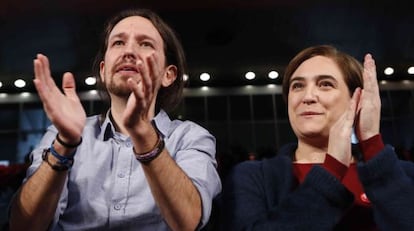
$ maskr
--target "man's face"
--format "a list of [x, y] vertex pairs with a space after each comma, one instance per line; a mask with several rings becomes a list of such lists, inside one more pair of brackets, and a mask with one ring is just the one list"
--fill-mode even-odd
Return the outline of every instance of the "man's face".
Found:
[[[107, 49], [104, 58], [100, 65], [100, 72], [102, 80], [106, 87], [110, 95], [115, 95], [123, 97], [128, 97], [131, 91], [127, 85], [127, 80], [130, 78], [138, 82], [142, 77], [142, 73], [140, 73], [140, 65], [144, 65], [148, 68], [148, 64], [146, 60], [148, 56], [154, 55], [155, 59], [158, 64], [157, 67], [161, 68], [165, 68], [165, 63], [164, 46], [162, 38], [158, 31], [148, 19], [140, 16], [131, 16], [124, 19], [117, 23], [109, 35], [108, 40]], [[156, 70], [151, 73], [161, 73], [160, 70]], [[161, 79], [162, 75], [156, 77]]]

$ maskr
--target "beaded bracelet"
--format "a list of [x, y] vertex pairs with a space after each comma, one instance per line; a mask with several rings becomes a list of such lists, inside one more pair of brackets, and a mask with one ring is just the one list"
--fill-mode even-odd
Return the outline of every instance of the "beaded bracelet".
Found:
[[135, 155], [136, 159], [142, 163], [148, 163], [158, 157], [159, 155], [163, 150], [165, 146], [165, 144], [162, 133], [159, 131], [154, 122], [152, 122], [152, 124], [156, 131], [158, 138], [157, 142], [153, 149], [151, 151], [143, 153], [137, 153], [136, 154], [135, 149], [133, 146], [133, 151]]

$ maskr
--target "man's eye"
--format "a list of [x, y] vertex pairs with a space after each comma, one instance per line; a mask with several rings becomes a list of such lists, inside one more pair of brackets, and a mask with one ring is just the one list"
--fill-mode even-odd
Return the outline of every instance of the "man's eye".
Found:
[[123, 41], [119, 40], [117, 40], [113, 42], [112, 45], [115, 46], [123, 45]]
[[143, 41], [143, 43], [142, 41], [140, 45], [143, 47], [153, 47], [152, 43], [145, 41]]

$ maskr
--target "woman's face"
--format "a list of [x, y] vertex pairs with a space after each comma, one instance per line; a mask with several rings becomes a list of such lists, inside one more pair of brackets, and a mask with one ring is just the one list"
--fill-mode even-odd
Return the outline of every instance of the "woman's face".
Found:
[[323, 56], [315, 56], [303, 62], [296, 70], [293, 74], [290, 79], [288, 99], [288, 110], [289, 118], [292, 128], [299, 140], [311, 138], [328, 138], [330, 128], [342, 114], [349, 105], [351, 97], [343, 75], [335, 62], [330, 58]]

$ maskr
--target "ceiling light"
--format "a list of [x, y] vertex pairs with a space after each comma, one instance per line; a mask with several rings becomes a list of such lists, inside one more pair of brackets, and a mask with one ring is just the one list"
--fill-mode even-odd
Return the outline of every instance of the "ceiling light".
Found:
[[3, 85], [3, 84], [0, 80], [0, 89]]
[[183, 74], [183, 80], [186, 81], [189, 79], [189, 75], [187, 74]]
[[15, 79], [14, 85], [19, 88], [22, 88], [26, 86], [26, 82], [22, 79], [17, 79], [16, 81]]
[[30, 96], [31, 94], [28, 92], [23, 92], [20, 94], [22, 95], [20, 96], [25, 98]]
[[385, 68], [384, 73], [386, 75], [392, 75], [394, 73], [394, 69], [390, 67], [386, 67], [388, 68]]
[[410, 73], [411, 75], [414, 74], [414, 67], [412, 66], [410, 67], [409, 67], [407, 71], [409, 75]]
[[268, 73], [268, 77], [271, 79], [275, 79], [279, 77], [279, 73], [276, 71], [271, 71]]
[[95, 85], [97, 81], [96, 78], [97, 77], [92, 76], [91, 77], [87, 77], [85, 80], [85, 82], [86, 84], [92, 86], [90, 85]]
[[200, 80], [204, 81], [208, 81], [210, 79], [210, 75], [207, 73], [204, 73], [200, 74]]
[[254, 72], [249, 71], [249, 72], [246, 73], [245, 76], [246, 79], [251, 80], [255, 78], [256, 76]]

